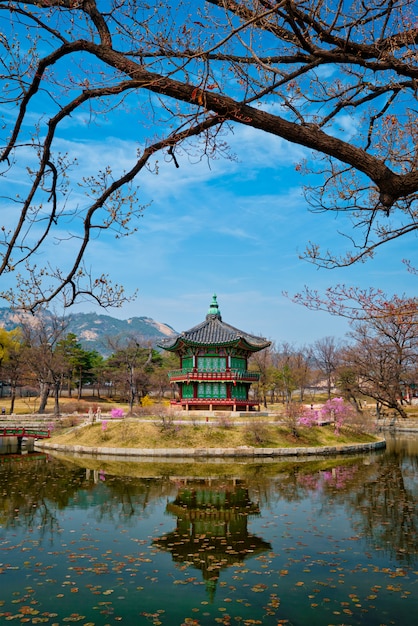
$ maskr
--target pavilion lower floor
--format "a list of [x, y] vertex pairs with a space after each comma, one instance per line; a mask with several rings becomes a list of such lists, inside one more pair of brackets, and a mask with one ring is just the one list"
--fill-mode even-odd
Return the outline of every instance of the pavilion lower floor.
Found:
[[187, 411], [190, 410], [215, 411], [243, 411], [247, 412], [260, 410], [260, 402], [246, 399], [226, 398], [182, 398], [180, 399], [171, 400], [171, 407]]

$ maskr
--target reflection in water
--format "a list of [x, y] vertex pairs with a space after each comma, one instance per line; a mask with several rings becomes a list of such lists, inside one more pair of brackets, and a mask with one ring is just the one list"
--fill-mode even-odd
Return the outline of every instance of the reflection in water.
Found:
[[413, 563], [417, 555], [418, 528], [417, 509], [417, 499], [418, 439], [405, 438], [401, 440], [391, 437], [388, 443], [388, 453], [379, 459], [373, 466], [373, 471], [368, 477], [367, 481], [358, 483], [356, 491], [350, 490], [345, 504], [348, 510], [357, 510], [358, 531], [366, 536], [375, 548], [383, 550], [400, 563]]
[[[6, 526], [38, 527], [51, 532], [56, 528], [56, 510], [65, 509], [71, 501], [84, 509], [94, 505], [96, 521], [119, 518], [126, 524], [160, 497], [171, 498], [166, 510], [178, 520], [173, 534], [187, 535], [194, 543], [201, 534], [216, 539], [221, 529], [224, 535], [245, 537], [248, 517], [260, 515], [260, 507], [270, 507], [279, 501], [298, 502], [310, 497], [320, 498], [324, 509], [340, 504], [346, 508], [355, 529], [381, 550], [385, 550], [401, 562], [413, 558], [417, 551], [417, 502], [418, 439], [389, 440], [386, 453], [348, 459], [331, 459], [306, 463], [290, 462], [265, 465], [255, 463], [244, 465], [229, 464], [226, 472], [219, 466], [203, 465], [204, 472], [216, 478], [208, 480], [182, 476], [183, 466], [172, 464], [162, 466], [158, 477], [111, 476], [108, 469], [90, 459], [87, 470], [80, 465], [87, 459], [59, 461], [43, 454], [2, 456], [0, 477], [3, 497], [0, 503], [0, 522]], [[129, 466], [120, 462], [117, 466], [120, 474]], [[261, 540], [259, 549], [269, 549]], [[147, 473], [146, 463], [142, 463], [143, 472]], [[229, 480], [222, 476], [234, 476]]]
[[167, 512], [176, 517], [176, 529], [154, 541], [154, 545], [171, 553], [174, 561], [191, 564], [202, 572], [211, 601], [213, 601], [217, 581], [222, 569], [242, 562], [248, 554], [253, 556], [271, 549], [271, 544], [248, 532], [248, 518], [260, 515], [259, 505], [250, 501], [248, 489], [235, 481], [191, 481], [184, 479], [176, 498], [167, 505]]
[[[30, 600], [46, 621], [48, 611], [55, 615], [50, 624], [78, 620], [70, 593], [77, 593], [77, 603], [83, 623], [103, 624], [94, 612], [101, 607], [128, 623], [181, 624], [197, 616], [199, 625], [219, 622], [219, 611], [224, 611], [222, 624], [237, 621], [266, 624], [289, 623], [368, 625], [396, 623], [409, 624], [416, 603], [418, 459], [418, 438], [389, 439], [385, 453], [304, 461], [199, 463], [129, 462], [31, 454], [0, 457], [0, 574], [4, 573], [0, 596], [0, 618], [19, 615], [13, 599], [22, 590], [22, 621]], [[91, 599], [92, 594], [107, 594], [103, 600]], [[179, 583], [174, 594], [171, 585]]]
[[0, 459], [4, 458], [3, 454], [4, 455], [25, 455], [34, 451], [34, 439], [30, 437], [29, 438], [25, 437], [9, 436], [0, 436]]

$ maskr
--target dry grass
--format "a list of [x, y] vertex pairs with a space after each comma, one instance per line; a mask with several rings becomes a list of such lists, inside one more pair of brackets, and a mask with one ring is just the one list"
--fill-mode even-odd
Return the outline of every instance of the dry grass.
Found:
[[[121, 408], [127, 415], [129, 410], [127, 403], [121, 403], [112, 398], [92, 396], [85, 395], [81, 400], [77, 400], [76, 397], [70, 398], [64, 396], [60, 398], [60, 410], [62, 415], [78, 415], [83, 416], [87, 415], [89, 408], [100, 408], [103, 415], [110, 413], [113, 408]], [[36, 414], [39, 403], [39, 397], [30, 397], [26, 398], [16, 398], [14, 409], [14, 415], [26, 415]], [[155, 416], [155, 412], [156, 406], [147, 406], [143, 407], [138, 405], [134, 407], [133, 415], [140, 417], [153, 417], [153, 411]], [[269, 404], [267, 409], [269, 413], [278, 416], [284, 416], [285, 408], [282, 403], [276, 403], [274, 404]], [[409, 419], [418, 419], [418, 405], [409, 406], [405, 405], [404, 408]], [[10, 412], [10, 397], [0, 398], [0, 408], [4, 406], [7, 416]], [[47, 415], [53, 415], [54, 406], [53, 399], [49, 398], [45, 413]], [[326, 395], [315, 397], [314, 402], [316, 407], [326, 401]], [[367, 409], [374, 418], [374, 402], [370, 400], [367, 405]], [[193, 421], [193, 417], [184, 415], [181, 419], [186, 420]], [[164, 407], [167, 408], [169, 401], [164, 401]], [[392, 416], [392, 410], [387, 415]], [[305, 405], [310, 403], [307, 399]]]
[[241, 446], [268, 447], [288, 447], [333, 445], [374, 441], [375, 437], [370, 434], [342, 431], [339, 436], [335, 435], [331, 427], [298, 427], [298, 437], [293, 437], [287, 428], [259, 421], [243, 425], [236, 425], [226, 428], [213, 423], [193, 424], [176, 424], [169, 422], [158, 421], [153, 423], [126, 418], [120, 421], [110, 421], [105, 424], [93, 424], [72, 429], [65, 433], [53, 435], [53, 441], [60, 444], [108, 447], [124, 447], [149, 449], [158, 448], [220, 448], [224, 447], [233, 448]]
[[[97, 397], [89, 396], [84, 396], [81, 400], [77, 400], [76, 396], [72, 398], [64, 397], [60, 398], [60, 409], [62, 414], [69, 414], [74, 413], [87, 414], [89, 407], [100, 406], [102, 412], [107, 412], [114, 408], [123, 408], [126, 412], [128, 404], [120, 404], [111, 399], [105, 398], [98, 399]], [[39, 397], [29, 397], [25, 398], [16, 398], [14, 408], [14, 414], [20, 415], [36, 413], [39, 405]], [[0, 406], [5, 408], [8, 415], [10, 411], [10, 397], [5, 397], [0, 399]], [[45, 413], [48, 414], [53, 414], [54, 406], [53, 398], [49, 398]]]

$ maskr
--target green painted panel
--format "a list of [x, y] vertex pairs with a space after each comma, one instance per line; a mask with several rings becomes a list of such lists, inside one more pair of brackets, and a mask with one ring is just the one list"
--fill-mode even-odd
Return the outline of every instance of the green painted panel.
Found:
[[198, 398], [217, 399], [226, 398], [226, 383], [211, 382], [203, 383], [203, 382], [198, 384]]
[[184, 357], [182, 360], [182, 369], [191, 369], [193, 366], [193, 357]]
[[235, 357], [231, 357], [231, 368], [233, 369], [237, 369], [241, 371], [245, 371], [246, 369], [246, 360], [242, 358]]
[[238, 384], [232, 387], [232, 397], [236, 399], [243, 400], [247, 399], [246, 389], [246, 385]]
[[182, 397], [185, 398], [193, 398], [193, 384], [183, 384], [182, 387]]
[[226, 367], [226, 357], [210, 357], [204, 356], [206, 357], [198, 357], [198, 367], [199, 371], [225, 371]]

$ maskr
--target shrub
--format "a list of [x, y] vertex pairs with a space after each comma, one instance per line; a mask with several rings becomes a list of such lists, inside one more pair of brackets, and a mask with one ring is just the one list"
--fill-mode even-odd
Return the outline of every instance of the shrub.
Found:
[[234, 422], [229, 417], [223, 416], [219, 418], [217, 422], [219, 427], [225, 429], [232, 429], [234, 426]]
[[70, 400], [62, 404], [62, 413], [70, 414], [73, 413], [79, 413], [83, 414], [88, 412], [89, 405], [86, 401]]
[[290, 431], [295, 438], [299, 438], [299, 430], [298, 432], [299, 421], [303, 416], [306, 409], [303, 405], [294, 402], [290, 402], [287, 406], [283, 417], [283, 421], [285, 425]]
[[171, 415], [162, 414], [159, 416], [160, 422], [160, 432], [169, 437], [173, 437], [177, 436], [181, 429], [180, 425], [175, 423], [174, 417]]
[[334, 431], [336, 435], [339, 435], [342, 427], [349, 425], [353, 426], [357, 423], [357, 428], [358, 426], [359, 416], [353, 407], [349, 404], [345, 403], [343, 398], [338, 397], [327, 401], [323, 406], [321, 410], [321, 415], [322, 419], [331, 421], [334, 425]]
[[309, 427], [318, 426], [320, 422], [320, 415], [319, 411], [313, 409], [309, 409], [305, 407], [297, 419], [299, 425]]
[[247, 440], [253, 445], [260, 445], [265, 443], [268, 439], [269, 432], [268, 425], [262, 421], [258, 420], [250, 420], [250, 422], [246, 425], [244, 430]]
[[341, 428], [343, 424], [346, 411], [343, 398], [333, 398], [325, 403], [321, 409], [321, 416], [323, 420], [327, 420], [334, 424], [334, 428], [335, 434], [339, 434]]

